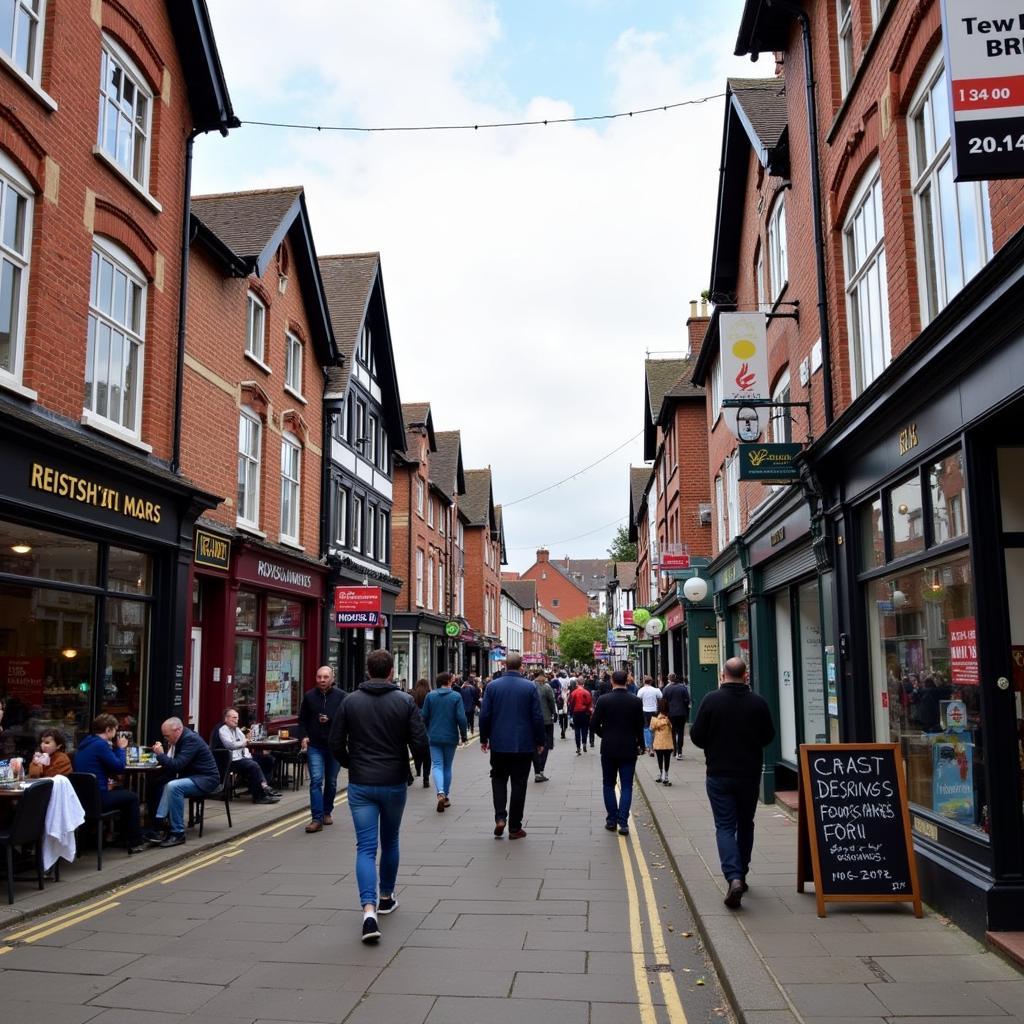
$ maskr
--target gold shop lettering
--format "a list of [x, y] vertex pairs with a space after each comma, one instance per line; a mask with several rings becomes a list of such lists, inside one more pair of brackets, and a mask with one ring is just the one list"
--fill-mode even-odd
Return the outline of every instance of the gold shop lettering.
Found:
[[903, 429], [898, 436], [899, 453], [901, 457], [906, 455], [913, 449], [917, 447], [919, 442], [916, 421]]
[[161, 520], [161, 506], [157, 503], [97, 483], [87, 478], [64, 472], [33, 462], [31, 468], [30, 487], [75, 502], [114, 512], [123, 516], [158, 525]]

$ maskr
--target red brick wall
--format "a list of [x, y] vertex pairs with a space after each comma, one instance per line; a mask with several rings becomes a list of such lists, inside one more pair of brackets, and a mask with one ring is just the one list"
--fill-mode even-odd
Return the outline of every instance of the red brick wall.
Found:
[[[185, 82], [163, 1], [127, 0], [126, 4], [146, 39], [108, 3], [52, 2], [46, 5], [41, 88], [58, 104], [55, 111], [37, 93], [6, 70], [0, 74], [0, 147], [36, 188], [32, 241], [23, 384], [37, 392], [39, 404], [74, 421], [82, 417], [92, 241], [94, 234], [104, 234], [134, 254], [148, 279], [141, 437], [162, 460], [171, 457], [185, 139], [192, 127]], [[149, 190], [163, 209], [156, 211], [127, 179], [92, 152], [96, 139], [102, 27], [91, 17], [94, 10], [150, 81], [154, 94]], [[216, 147], [216, 138], [198, 144]]]
[[522, 573], [522, 578], [536, 581], [538, 603], [563, 621], [588, 614], [588, 596], [572, 583], [549, 562], [546, 552], [538, 562]]
[[[303, 440], [300, 485], [300, 543], [308, 556], [319, 557], [319, 528], [323, 394], [323, 378], [312, 344], [312, 334], [299, 283], [293, 279], [283, 295], [279, 291], [277, 266], [273, 260], [262, 280], [228, 278], [200, 245], [193, 245], [191, 257], [182, 464], [183, 473], [207, 489], [226, 498], [209, 516], [229, 526], [235, 526], [237, 511], [233, 482], [236, 478], [239, 410], [243, 404], [256, 407], [240, 385], [253, 381], [268, 400], [263, 416], [258, 527], [276, 544], [280, 536], [281, 435], [285, 429]], [[266, 303], [264, 362], [271, 368], [269, 374], [244, 354], [248, 290], [255, 290]], [[303, 404], [284, 388], [285, 330], [290, 330], [303, 340]], [[290, 240], [286, 240], [289, 266], [295, 266]]]
[[[466, 526], [464, 530], [465, 546], [465, 617], [473, 629], [491, 636], [500, 635], [500, 568], [498, 561], [500, 554], [497, 544], [491, 539], [489, 527]], [[491, 623], [485, 624], [485, 594], [490, 597]], [[485, 559], [485, 545], [490, 545], [492, 555], [490, 566]]]

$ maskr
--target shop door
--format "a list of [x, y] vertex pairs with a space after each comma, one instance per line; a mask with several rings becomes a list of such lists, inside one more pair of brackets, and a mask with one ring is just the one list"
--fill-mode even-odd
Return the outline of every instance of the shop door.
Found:
[[202, 648], [202, 628], [194, 627], [191, 632], [190, 674], [188, 708], [189, 726], [198, 730], [200, 721], [200, 686], [202, 674], [201, 656]]
[[784, 590], [775, 596], [775, 620], [779, 697], [779, 722], [781, 758], [795, 766], [797, 741], [794, 672], [792, 648], [792, 620], [789, 590]]

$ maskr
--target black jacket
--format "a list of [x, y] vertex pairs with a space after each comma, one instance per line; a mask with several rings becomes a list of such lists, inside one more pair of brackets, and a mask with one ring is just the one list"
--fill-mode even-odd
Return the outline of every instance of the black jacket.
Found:
[[689, 688], [686, 684], [678, 681], [668, 685], [663, 692], [663, 696], [668, 705], [668, 716], [688, 718], [691, 706], [691, 696]]
[[341, 765], [348, 769], [348, 783], [359, 785], [405, 785], [409, 776], [409, 752], [418, 763], [428, 758], [429, 748], [422, 717], [411, 696], [390, 681], [370, 679], [361, 683], [357, 690], [347, 696], [333, 719], [329, 737], [329, 749]]
[[216, 761], [210, 748], [202, 738], [191, 729], [185, 728], [174, 747], [174, 756], [159, 754], [155, 755], [157, 761], [169, 775], [179, 778], [189, 778], [205, 793], [211, 793], [220, 783], [220, 774]]
[[696, 719], [690, 730], [690, 738], [695, 746], [705, 749], [706, 769], [708, 775], [748, 778], [760, 776], [763, 765], [763, 749], [775, 738], [775, 730], [768, 705], [762, 697], [753, 693], [748, 685], [740, 683], [725, 683], [701, 700]]
[[[347, 695], [337, 687], [333, 686], [325, 692], [316, 687], [306, 692], [299, 709], [297, 733], [299, 739], [308, 739], [310, 745], [319, 749], [328, 749], [330, 729], [338, 710]], [[318, 717], [324, 713], [330, 720], [326, 723], [321, 723]]]
[[628, 693], [625, 688], [619, 688], [598, 698], [590, 722], [590, 729], [602, 738], [600, 754], [616, 758], [636, 758], [644, 745], [644, 720], [641, 699]]

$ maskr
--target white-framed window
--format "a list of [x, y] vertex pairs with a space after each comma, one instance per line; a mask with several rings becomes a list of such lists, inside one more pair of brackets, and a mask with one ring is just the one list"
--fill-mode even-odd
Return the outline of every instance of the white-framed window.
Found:
[[349, 491], [339, 483], [336, 488], [335, 517], [335, 527], [334, 531], [336, 545], [347, 546]]
[[369, 327], [364, 324], [360, 332], [358, 341], [356, 354], [358, 361], [369, 368], [371, 360], [372, 339]]
[[429, 497], [427, 505], [427, 521], [429, 526], [432, 527], [435, 525], [435, 502], [433, 497]]
[[865, 176], [855, 195], [843, 228], [847, 305], [850, 339], [853, 393], [857, 395], [877, 378], [890, 361], [891, 355], [882, 197], [879, 170], [877, 163]]
[[[793, 438], [791, 411], [789, 408], [772, 409], [770, 424], [771, 432], [771, 442], [776, 443], [790, 443]], [[778, 379], [772, 393], [772, 402], [787, 403], [791, 400], [791, 387], [789, 370], [785, 369]]]
[[126, 252], [105, 239], [94, 238], [92, 257], [85, 386], [85, 407], [88, 412], [115, 425], [135, 437], [140, 435], [147, 287], [142, 271]]
[[376, 535], [377, 523], [376, 506], [367, 504], [366, 513], [366, 524], [365, 553], [371, 558], [375, 557], [377, 540]]
[[785, 208], [784, 198], [780, 195], [777, 200], [768, 221], [767, 233], [769, 287], [769, 300], [774, 303], [778, 301], [788, 280], [788, 262]]
[[341, 411], [341, 437], [345, 442], [349, 441], [350, 435], [351, 396], [351, 395], [347, 393]]
[[363, 545], [364, 506], [362, 497], [354, 495], [352, 501], [351, 548], [355, 551], [363, 551]]
[[416, 579], [415, 600], [417, 606], [423, 607], [424, 603], [423, 583], [424, 565], [424, 553], [422, 549], [417, 549], [415, 561]]
[[104, 36], [101, 57], [101, 65], [97, 146], [131, 179], [143, 189], [148, 190], [151, 122], [153, 95], [143, 77], [124, 51], [110, 37]]
[[444, 563], [439, 560], [437, 568], [437, 578], [438, 596], [437, 611], [443, 614], [446, 610], [444, 578]]
[[29, 271], [33, 219], [34, 191], [14, 163], [0, 153], [0, 377], [20, 386], [23, 372]]
[[303, 393], [302, 387], [303, 377], [303, 346], [301, 340], [291, 332], [286, 332], [285, 341], [285, 386], [291, 390], [295, 395], [301, 397]]
[[387, 511], [382, 510], [378, 513], [377, 556], [377, 560], [383, 563], [387, 563], [388, 557], [389, 523], [390, 516]]
[[446, 536], [446, 520], [449, 514], [449, 509], [446, 507], [439, 506], [439, 519], [438, 526], [439, 532], [442, 537]]
[[922, 323], [928, 323], [992, 257], [992, 241], [987, 182], [954, 182], [950, 145], [950, 122], [945, 68], [940, 50], [927, 71], [909, 109], [909, 127]]
[[764, 246], [759, 246], [755, 263], [755, 293], [759, 311], [767, 304], [764, 286]]
[[711, 384], [712, 426], [716, 423], [721, 413], [721, 408], [723, 388], [722, 369], [722, 363], [721, 358], [716, 356], [710, 371]]
[[245, 347], [245, 352], [262, 364], [264, 360], [266, 308], [260, 299], [250, 290], [247, 294], [247, 321]]
[[432, 553], [428, 558], [427, 575], [427, 602], [426, 606], [428, 610], [433, 610], [434, 592], [434, 561]]
[[4, 0], [0, 5], [0, 49], [16, 68], [38, 84], [41, 72], [42, 41], [45, 18], [45, 0]]
[[728, 517], [728, 540], [732, 540], [740, 534], [739, 473], [739, 461], [735, 452], [727, 458], [725, 463]]
[[853, 0], [837, 0], [837, 20], [838, 48], [841, 94], [845, 96], [851, 85], [854, 75], [853, 11]]
[[359, 451], [364, 457], [368, 457], [367, 446], [369, 442], [365, 440], [367, 436], [367, 409], [365, 401], [357, 399], [355, 405], [354, 443], [359, 446]]
[[464, 595], [465, 583], [464, 576], [460, 573], [458, 580], [457, 590], [458, 598], [458, 607], [456, 610], [457, 614], [461, 615], [465, 615], [465, 606]]
[[375, 467], [378, 465], [378, 421], [375, 415], [369, 414], [367, 420], [367, 435], [369, 439], [366, 449], [366, 453], [369, 460]]
[[889, 5], [890, 0], [872, 0], [871, 4], [872, 20], [872, 26], [876, 28]]
[[424, 493], [425, 491], [423, 479], [419, 475], [416, 479], [416, 509], [417, 513], [420, 518], [424, 518]]
[[236, 518], [239, 523], [253, 527], [258, 527], [259, 507], [261, 443], [262, 423], [256, 414], [243, 407], [240, 412], [239, 423], [237, 475]]
[[389, 444], [386, 430], [382, 427], [380, 431], [378, 450], [379, 454], [378, 461], [378, 468], [387, 475], [390, 475], [390, 455]]
[[301, 449], [298, 440], [286, 433], [282, 436], [281, 453], [281, 486], [280, 531], [281, 538], [298, 544], [300, 535], [300, 501]]

